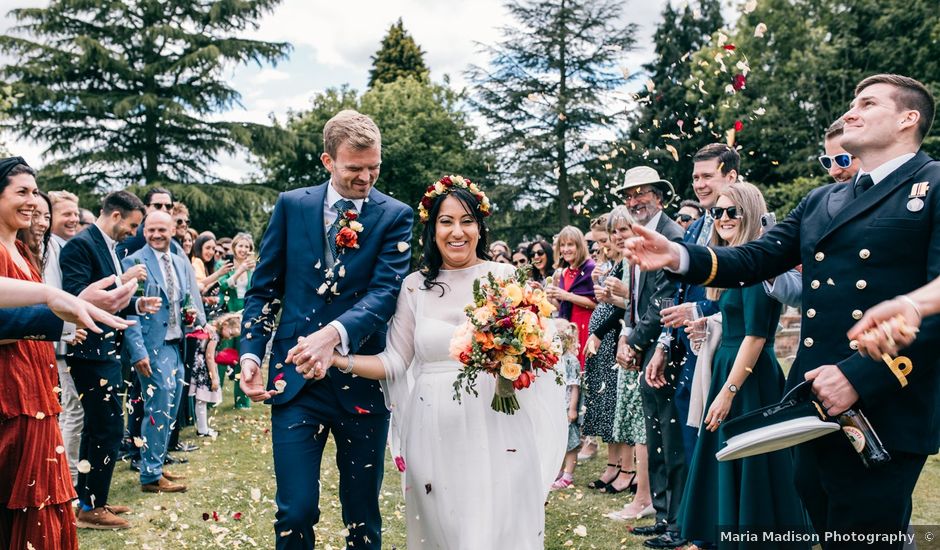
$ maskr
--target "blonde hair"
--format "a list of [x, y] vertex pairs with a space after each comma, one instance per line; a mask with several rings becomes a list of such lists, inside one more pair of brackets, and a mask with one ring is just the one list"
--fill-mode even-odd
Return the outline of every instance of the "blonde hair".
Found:
[[579, 354], [580, 342], [578, 335], [578, 326], [562, 318], [554, 319], [556, 327], [557, 333], [562, 344], [563, 351], [575, 355]]
[[223, 327], [228, 326], [234, 326], [239, 329], [240, 327], [242, 316], [242, 311], [237, 312], [232, 312], [223, 314], [211, 321], [211, 324], [215, 329], [221, 338], [221, 336]]
[[79, 203], [79, 198], [75, 194], [68, 191], [62, 190], [58, 191], [51, 191], [47, 194], [53, 207], [57, 204], [63, 202], [74, 202], [78, 207]]
[[[564, 227], [558, 234], [555, 239], [554, 250], [556, 261], [556, 267], [565, 267], [578, 268], [586, 261], [589, 255], [585, 238], [581, 230], [576, 227], [568, 225]], [[560, 250], [562, 242], [574, 242], [576, 249], [576, 255], [574, 261], [574, 265], [570, 265], [561, 257]]]
[[231, 240], [231, 248], [233, 252], [236, 244], [240, 241], [246, 241], [250, 246], [252, 252], [254, 252], [254, 244], [253, 237], [250, 233], [242, 232], [235, 235]]
[[[767, 212], [766, 202], [759, 188], [747, 182], [736, 182], [724, 187], [718, 197], [726, 196], [738, 210], [740, 217], [737, 231], [731, 241], [726, 241], [720, 237], [716, 227], [713, 231], [711, 246], [738, 246], [757, 239], [760, 235], [761, 228], [760, 221], [761, 215]], [[717, 300], [721, 295], [723, 289], [708, 288], [706, 293], [709, 300]]]
[[341, 111], [332, 117], [325, 125], [323, 131], [323, 137], [324, 151], [335, 160], [339, 146], [344, 143], [349, 145], [356, 150], [363, 150], [375, 146], [381, 147], [381, 136], [379, 128], [371, 118], [354, 110], [349, 109]]
[[178, 201], [173, 203], [172, 211], [171, 212], [171, 216], [175, 216], [181, 214], [189, 216], [189, 212], [188, 207], [183, 203]]

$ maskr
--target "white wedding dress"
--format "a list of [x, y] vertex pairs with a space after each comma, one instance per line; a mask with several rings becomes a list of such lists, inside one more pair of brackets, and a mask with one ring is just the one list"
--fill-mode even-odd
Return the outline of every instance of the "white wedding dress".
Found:
[[454, 400], [454, 381], [462, 365], [449, 356], [449, 345], [455, 329], [465, 321], [464, 307], [471, 302], [473, 281], [491, 271], [500, 278], [513, 274], [513, 267], [488, 261], [466, 269], [441, 271], [437, 280], [447, 286], [442, 297], [440, 287], [423, 290], [424, 275], [416, 272], [405, 278], [389, 330], [386, 351], [380, 355], [388, 377], [382, 384], [392, 416], [392, 456], [402, 456], [405, 467], [403, 486], [406, 501], [408, 549], [465, 550], [502, 549], [524, 550], [544, 548], [544, 502], [564, 455], [567, 436], [567, 419], [563, 386], [556, 384], [554, 373], [543, 373], [531, 387], [516, 392], [521, 409], [512, 415], [494, 412], [490, 405], [495, 387], [495, 378], [482, 374], [477, 378], [478, 397], [464, 393], [460, 403]]

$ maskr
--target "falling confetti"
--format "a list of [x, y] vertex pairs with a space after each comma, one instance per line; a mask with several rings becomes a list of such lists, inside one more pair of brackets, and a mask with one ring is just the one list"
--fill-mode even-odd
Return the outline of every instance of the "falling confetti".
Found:
[[86, 474], [91, 471], [91, 463], [87, 460], [80, 460], [76, 466], [76, 468], [79, 473]]

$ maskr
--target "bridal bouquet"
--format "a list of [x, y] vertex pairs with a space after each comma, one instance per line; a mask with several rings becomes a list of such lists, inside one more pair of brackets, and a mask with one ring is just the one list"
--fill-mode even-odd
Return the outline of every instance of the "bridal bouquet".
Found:
[[457, 329], [450, 343], [450, 355], [464, 365], [454, 384], [455, 398], [459, 403], [462, 390], [477, 396], [476, 379], [481, 372], [496, 377], [496, 390], [491, 405], [493, 410], [512, 415], [520, 407], [514, 392], [530, 386], [540, 371], [551, 371], [559, 358], [560, 351], [547, 330], [550, 322], [548, 316], [556, 309], [548, 300], [543, 290], [527, 285], [528, 268], [521, 268], [514, 276], [502, 279], [491, 274], [474, 282], [473, 292], [474, 302], [466, 307], [467, 322]]

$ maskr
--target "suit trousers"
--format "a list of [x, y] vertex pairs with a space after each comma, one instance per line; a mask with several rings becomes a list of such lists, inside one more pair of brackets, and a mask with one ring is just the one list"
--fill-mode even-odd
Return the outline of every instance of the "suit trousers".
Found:
[[61, 412], [58, 417], [58, 421], [64, 444], [73, 486], [77, 485], [78, 477], [77, 464], [79, 460], [79, 455], [84, 416], [82, 404], [74, 381], [64, 358], [57, 358], [57, 366], [59, 378]]
[[682, 360], [682, 365], [678, 369], [679, 373], [674, 396], [678, 417], [677, 421], [681, 427], [686, 464], [688, 467], [691, 463], [698, 435], [698, 427], [689, 426], [687, 422], [690, 408], [691, 388], [697, 357], [689, 351]]
[[336, 449], [336, 462], [339, 472], [339, 491], [343, 523], [348, 528], [347, 547], [358, 549], [381, 549], [381, 519], [378, 501], [384, 473], [385, 446], [388, 433], [389, 414], [351, 414], [345, 411], [328, 382], [311, 382], [289, 403], [272, 406], [272, 435], [275, 472], [277, 480], [275, 538], [276, 549], [313, 549], [315, 541], [313, 527], [319, 520], [320, 466], [328, 436], [332, 431]]
[[639, 378], [641, 395], [646, 427], [648, 455], [648, 469], [651, 495], [656, 514], [656, 521], [666, 523], [668, 532], [678, 533], [679, 529], [677, 521], [687, 475], [687, 467], [683, 442], [682, 426], [679, 421], [674, 396], [675, 389], [670, 385], [658, 389], [650, 387], [645, 381], [645, 377], [642, 373]]
[[[861, 547], [858, 541], [842, 540], [826, 534], [862, 534], [885, 533], [896, 535], [907, 531], [912, 511], [912, 494], [927, 457], [888, 450], [892, 461], [872, 468], [866, 468], [846, 437], [840, 431], [796, 447], [795, 474], [796, 487], [824, 550], [847, 550]], [[903, 544], [875, 543], [864, 548], [901, 549]]]
[[182, 394], [184, 373], [180, 345], [178, 339], [171, 342], [165, 342], [156, 350], [149, 350], [151, 374], [149, 377], [138, 374], [141, 384], [143, 403], [143, 419], [141, 425], [141, 437], [144, 441], [141, 451], [140, 472], [140, 481], [142, 485], [156, 482], [162, 477], [164, 461], [168, 451], [168, 442], [175, 423]]
[[121, 364], [119, 360], [101, 361], [70, 357], [66, 360], [80, 398], [84, 414], [84, 420], [79, 451], [79, 460], [87, 460], [92, 468], [86, 473], [78, 472], [77, 489], [79, 500], [84, 504], [95, 508], [107, 505], [111, 481], [123, 431], [123, 412], [120, 394], [123, 384], [121, 377]]

